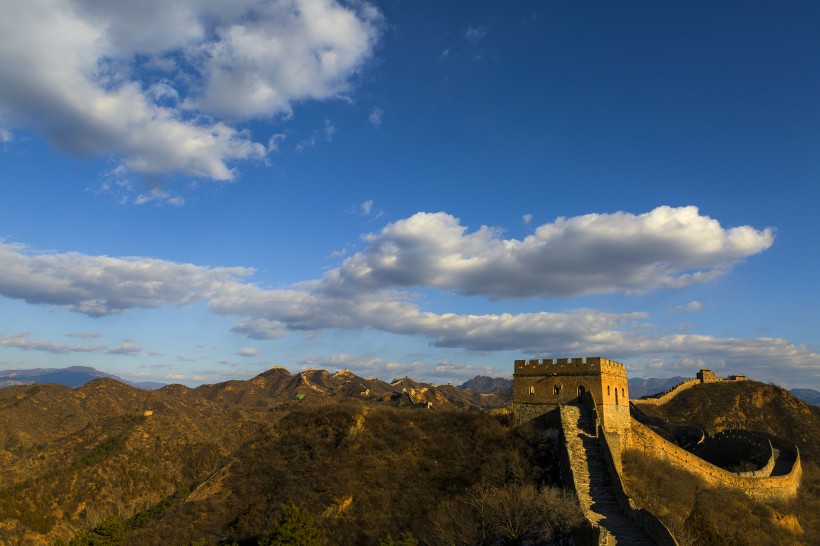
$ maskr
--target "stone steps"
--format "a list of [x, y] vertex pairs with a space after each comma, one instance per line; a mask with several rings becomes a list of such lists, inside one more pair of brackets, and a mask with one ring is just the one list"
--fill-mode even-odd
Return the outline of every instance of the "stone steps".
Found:
[[602, 448], [595, 433], [594, 421], [585, 406], [571, 404], [562, 407], [561, 419], [570, 458], [570, 464], [581, 506], [591, 522], [608, 531], [610, 538], [609, 544], [632, 545], [653, 545], [654, 543], [644, 531], [622, 511], [612, 488], [611, 480], [603, 456]]

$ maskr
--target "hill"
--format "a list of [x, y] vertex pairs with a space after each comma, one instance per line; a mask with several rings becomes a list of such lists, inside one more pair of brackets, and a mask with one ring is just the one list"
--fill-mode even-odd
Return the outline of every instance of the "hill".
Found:
[[820, 444], [816, 441], [820, 430], [820, 408], [803, 402], [782, 388], [753, 381], [702, 383], [682, 392], [665, 404], [657, 406], [641, 405], [641, 411], [677, 425], [697, 425], [710, 434], [729, 429], [746, 429], [771, 434], [795, 444], [799, 448], [803, 469], [803, 480], [797, 498], [788, 502], [769, 502], [752, 501], [742, 493], [705, 487], [696, 476], [675, 468], [660, 460], [648, 460], [639, 453], [625, 452], [624, 460], [628, 487], [636, 500], [659, 515], [678, 536], [697, 543], [720, 544], [820, 544]]
[[85, 366], [74, 366], [66, 368], [42, 368], [22, 370], [6, 370], [0, 373], [0, 388], [18, 385], [41, 384], [57, 384], [72, 387], [79, 387], [97, 378], [109, 378], [141, 389], [150, 390], [161, 388], [165, 384], [153, 382], [132, 382], [124, 380], [120, 377]]
[[667, 403], [659, 406], [640, 406], [645, 413], [662, 418], [674, 424], [699, 426], [711, 434], [726, 429], [741, 429], [758, 430], [780, 437], [796, 444], [805, 458], [811, 461], [820, 461], [820, 445], [816, 440], [820, 434], [820, 409], [798, 399], [782, 388], [754, 381], [704, 383], [682, 392]]
[[[75, 389], [56, 384], [15, 386], [0, 389], [0, 544], [49, 544], [56, 538], [66, 538], [111, 516], [130, 517], [186, 497], [192, 487], [232, 461], [245, 461], [244, 457], [266, 442], [279, 442], [290, 425], [302, 427], [293, 442], [314, 442], [333, 434], [321, 417], [324, 406], [348, 403], [385, 408], [390, 435], [373, 440], [401, 446], [400, 434], [413, 441], [404, 449], [418, 460], [438, 441], [434, 429], [417, 429], [420, 417], [471, 409], [500, 407], [504, 403], [496, 396], [414, 382], [391, 384], [376, 379], [360, 378], [347, 371], [332, 374], [318, 369], [291, 375], [285, 368], [274, 368], [248, 381], [232, 381], [193, 389], [173, 384], [154, 391], [143, 391], [109, 378], [97, 378]], [[482, 434], [465, 430], [463, 437], [453, 432], [448, 449], [462, 448], [478, 455], [506, 445], [502, 439], [491, 440], [496, 447], [475, 444]], [[305, 454], [290, 446], [293, 457], [277, 463], [285, 466], [306, 463]], [[498, 425], [496, 421], [484, 413], [474, 412], [482, 422], [479, 428]], [[393, 427], [389, 411], [412, 410]], [[330, 478], [327, 467], [315, 480]], [[477, 472], [473, 462], [472, 466], [455, 472]], [[283, 430], [276, 424], [289, 415]], [[242, 476], [241, 480], [254, 481], [258, 477]], [[413, 493], [424, 499], [424, 491]], [[392, 479], [386, 474], [379, 479]]]
[[[122, 537], [124, 544], [227, 544], [254, 545], [286, 512], [290, 502], [311, 516], [320, 534], [335, 544], [376, 544], [386, 536], [409, 532], [426, 544], [480, 542], [475, 537], [495, 535], [485, 514], [510, 508], [497, 503], [530, 498], [540, 506], [575, 506], [571, 500], [550, 493], [558, 478], [556, 449], [557, 431], [510, 427], [500, 397], [448, 385], [436, 386], [405, 378], [388, 382], [340, 371], [310, 370], [294, 374], [283, 368], [273, 368], [248, 381], [232, 381], [193, 388], [173, 384], [154, 391], [143, 391], [108, 378], [96, 379], [76, 389], [58, 385], [26, 385], [0, 389], [0, 544], [41, 545], [77, 538], [71, 545], [94, 543], [93, 533]], [[765, 505], [744, 497], [698, 487], [694, 479], [654, 462], [649, 466], [627, 453], [624, 458], [634, 498], [658, 513], [682, 534], [704, 522], [717, 525], [736, 543], [816, 544], [818, 527], [818, 408], [802, 403], [781, 388], [749, 381], [701, 385], [684, 392], [668, 404], [646, 409], [671, 422], [698, 424], [710, 432], [728, 428], [749, 428], [767, 431], [799, 445], [804, 463], [804, 486], [794, 503]], [[555, 512], [539, 509], [538, 518]]]
[[811, 389], [806, 389], [796, 388], [789, 391], [792, 395], [800, 399], [809, 404], [816, 405], [814, 406], [820, 405], [820, 394], [817, 390]]

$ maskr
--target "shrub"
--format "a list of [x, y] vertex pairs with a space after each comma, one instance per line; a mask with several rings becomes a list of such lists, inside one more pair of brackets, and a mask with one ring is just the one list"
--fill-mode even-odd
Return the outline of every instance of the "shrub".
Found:
[[312, 515], [308, 512], [300, 509], [292, 502], [285, 506], [281, 514], [270, 531], [264, 537], [259, 540], [259, 546], [321, 546], [323, 542], [321, 532], [314, 522]]

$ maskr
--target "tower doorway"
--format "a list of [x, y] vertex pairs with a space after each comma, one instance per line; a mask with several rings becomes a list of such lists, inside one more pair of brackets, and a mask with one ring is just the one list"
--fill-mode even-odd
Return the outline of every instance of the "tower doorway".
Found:
[[582, 401], [585, 393], [585, 390], [584, 386], [579, 386], [578, 389], [578, 397], [579, 401]]

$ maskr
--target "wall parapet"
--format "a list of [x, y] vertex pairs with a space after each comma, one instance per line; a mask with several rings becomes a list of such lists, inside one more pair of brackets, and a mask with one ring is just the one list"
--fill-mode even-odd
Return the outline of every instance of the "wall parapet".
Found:
[[690, 379], [680, 383], [669, 389], [663, 392], [638, 399], [633, 399], [632, 402], [636, 404], [649, 405], [660, 405], [664, 404], [682, 392], [702, 383], [697, 379]]
[[[599, 427], [598, 436], [604, 459], [611, 481], [617, 502], [626, 515], [640, 526], [653, 540], [659, 546], [678, 546], [679, 544], [667, 526], [656, 516], [644, 508], [638, 507], [625, 490], [620, 476], [621, 472], [616, 462], [615, 455], [608, 438], [603, 429]], [[618, 451], [618, 460], [621, 453]]]
[[560, 374], [564, 375], [575, 374], [626, 373], [625, 366], [621, 363], [600, 357], [587, 357], [585, 358], [571, 358], [515, 360], [514, 369], [514, 375], [545, 375]]
[[[767, 438], [748, 430], [738, 429], [725, 429], [707, 438], [692, 450], [694, 454], [707, 461], [724, 468], [736, 464], [741, 460], [753, 461], [760, 467], [751, 471], [739, 471], [733, 472], [739, 475], [753, 477], [770, 476], [775, 464], [775, 453], [771, 441]], [[742, 451], [742, 455], [737, 454]]]
[[720, 468], [681, 448], [667, 441], [637, 420], [633, 419], [627, 442], [628, 448], [639, 450], [645, 455], [664, 460], [677, 467], [699, 475], [708, 485], [721, 485], [742, 491], [753, 498], [769, 499], [774, 498], [789, 499], [796, 496], [802, 474], [802, 467], [798, 451], [795, 445], [795, 462], [787, 475], [764, 477], [739, 475]]

